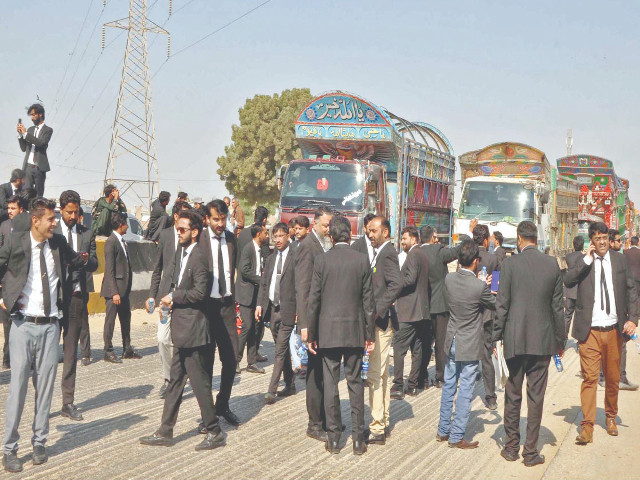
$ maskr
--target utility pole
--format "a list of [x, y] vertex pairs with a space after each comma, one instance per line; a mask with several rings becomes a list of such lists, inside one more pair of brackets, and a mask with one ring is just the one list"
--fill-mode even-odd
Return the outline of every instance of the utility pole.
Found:
[[[170, 38], [168, 32], [147, 18], [147, 0], [129, 0], [129, 17], [104, 24], [102, 34], [102, 49], [105, 42], [105, 27], [119, 28], [128, 31], [122, 74], [105, 175], [104, 184], [117, 183], [122, 194], [130, 190], [150, 212], [150, 204], [159, 192], [159, 173], [157, 160], [148, 57], [147, 32], [168, 35], [167, 59], [170, 53]], [[171, 0], [169, 0], [169, 16], [171, 13]]]
[[567, 133], [566, 142], [566, 148], [567, 156], [571, 156], [573, 143], [572, 129], [569, 129]]

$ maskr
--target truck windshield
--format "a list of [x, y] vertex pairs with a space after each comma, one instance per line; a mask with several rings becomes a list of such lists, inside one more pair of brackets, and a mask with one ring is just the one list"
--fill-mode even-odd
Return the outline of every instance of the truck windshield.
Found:
[[314, 200], [321, 204], [327, 204], [338, 210], [362, 210], [364, 199], [364, 173], [362, 168], [359, 164], [339, 163], [302, 162], [291, 164], [285, 174], [281, 198], [281, 207], [295, 207], [305, 203], [314, 209]]
[[533, 220], [535, 214], [533, 190], [526, 190], [522, 184], [491, 182], [467, 182], [465, 185], [458, 215], [459, 218], [476, 218], [480, 220], [514, 222], [519, 222], [525, 220]]

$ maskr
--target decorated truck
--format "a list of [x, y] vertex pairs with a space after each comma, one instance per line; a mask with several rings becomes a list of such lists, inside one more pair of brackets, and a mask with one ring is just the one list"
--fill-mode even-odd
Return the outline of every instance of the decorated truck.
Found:
[[390, 220], [393, 238], [398, 239], [402, 228], [407, 225], [423, 226], [427, 224], [435, 227], [442, 241], [448, 243], [451, 237], [452, 207], [454, 190], [455, 158], [450, 143], [438, 129], [426, 123], [408, 121], [358, 96], [337, 91], [314, 98], [299, 115], [295, 124], [295, 134], [302, 151], [302, 158], [293, 160], [279, 169], [277, 180], [281, 193], [279, 211], [281, 221], [288, 222], [297, 215], [305, 215], [311, 218], [318, 207], [325, 206], [344, 215], [351, 221], [353, 236], [363, 235], [363, 218], [369, 213], [382, 215]]

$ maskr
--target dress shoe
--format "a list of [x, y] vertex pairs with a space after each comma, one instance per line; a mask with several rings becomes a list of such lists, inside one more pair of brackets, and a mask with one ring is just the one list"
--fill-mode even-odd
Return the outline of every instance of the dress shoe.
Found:
[[265, 373], [265, 369], [254, 364], [248, 364], [246, 368], [246, 372], [251, 373], [256, 373], [263, 374]]
[[306, 369], [300, 369], [297, 374], [300, 377], [298, 378], [305, 379], [307, 374], [307, 373]]
[[293, 383], [290, 385], [286, 386], [281, 390], [277, 392], [277, 396], [280, 397], [285, 397], [295, 395], [297, 392], [295, 385]]
[[542, 464], [545, 462], [545, 458], [543, 455], [537, 454], [533, 457], [527, 458], [523, 460], [524, 466], [531, 467]]
[[316, 429], [307, 429], [306, 434], [309, 437], [319, 441], [326, 442], [327, 442], [327, 434], [325, 431]]
[[619, 390], [636, 391], [639, 387], [638, 385], [630, 382], [626, 379], [621, 378], [619, 384]]
[[450, 448], [469, 449], [474, 449], [478, 447], [479, 443], [478, 441], [472, 442], [465, 441], [464, 437], [461, 441], [454, 443], [449, 442], [448, 445]]
[[221, 430], [217, 433], [207, 432], [206, 436], [201, 443], [197, 444], [195, 448], [196, 451], [211, 450], [226, 445], [225, 435]]
[[5, 454], [3, 456], [3, 462], [4, 470], [13, 473], [17, 473], [23, 471], [23, 466], [16, 453], [12, 452], [13, 453]]
[[367, 447], [366, 443], [360, 440], [355, 440], [357, 441], [353, 441], [353, 454], [356, 455], [362, 455], [367, 452]]
[[276, 395], [275, 395], [271, 393], [267, 393], [264, 397], [265, 399], [265, 403], [270, 405], [271, 404], [275, 403], [276, 399]]
[[263, 363], [268, 361], [268, 360], [267, 356], [258, 354], [256, 358], [257, 362], [259, 363]]
[[48, 460], [48, 456], [46, 453], [45, 447], [42, 445], [37, 445], [33, 447], [32, 461], [33, 465], [40, 465], [46, 463]]
[[487, 401], [487, 405], [486, 405], [489, 410], [493, 411], [497, 410], [497, 403], [496, 399], [490, 399], [488, 400]]
[[153, 435], [145, 437], [140, 437], [140, 443], [144, 445], [153, 446], [162, 446], [169, 447], [173, 446], [173, 441], [172, 437], [167, 437], [160, 435], [157, 431]]
[[169, 383], [168, 379], [167, 381], [166, 379], [163, 384], [160, 388], [158, 394], [161, 399], [164, 399], [166, 396], [167, 390]]
[[400, 400], [404, 398], [404, 396], [403, 387], [397, 387], [395, 386], [391, 388], [390, 395], [391, 398]]
[[407, 395], [415, 397], [416, 396], [419, 394], [419, 390], [416, 388], [408, 388], [406, 392]]
[[75, 421], [82, 421], [83, 417], [81, 413], [73, 403], [63, 405], [61, 411], [61, 415]]
[[338, 444], [339, 443], [335, 441], [331, 441], [327, 440], [325, 443], [325, 449], [331, 454], [339, 454], [341, 449], [339, 448]]
[[375, 434], [369, 433], [369, 434], [366, 440], [366, 443], [371, 444], [381, 445], [385, 445], [386, 443], [386, 436], [383, 434]]
[[607, 418], [606, 421], [606, 430], [609, 435], [614, 436], [618, 436], [618, 431], [615, 420], [614, 418]]
[[576, 438], [575, 442], [579, 445], [585, 445], [593, 442], [593, 429], [591, 428], [582, 428], [580, 433]]
[[122, 363], [122, 361], [115, 353], [111, 351], [112, 352], [105, 352], [104, 361], [112, 363]]
[[125, 359], [141, 359], [142, 357], [143, 356], [132, 349], [129, 349], [125, 351], [123, 357]]
[[449, 435], [444, 435], [444, 436], [437, 434], [436, 435], [436, 441], [439, 442], [444, 442], [449, 440]]
[[441, 389], [443, 385], [443, 382], [439, 380], [434, 380], [432, 384], [435, 387]]
[[240, 419], [228, 408], [223, 410], [217, 415], [225, 419], [229, 424], [236, 427], [240, 425], [241, 423]]
[[200, 422], [198, 425], [197, 432], [198, 430], [198, 434], [201, 434], [206, 435], [208, 432], [204, 423], [205, 422]]
[[519, 455], [517, 451], [513, 452], [506, 449], [502, 449], [500, 455], [506, 460], [510, 462], [512, 462], [518, 460], [520, 456]]
[[87, 366], [91, 364], [91, 358], [89, 357], [83, 357], [81, 360], [81, 365], [83, 366]]

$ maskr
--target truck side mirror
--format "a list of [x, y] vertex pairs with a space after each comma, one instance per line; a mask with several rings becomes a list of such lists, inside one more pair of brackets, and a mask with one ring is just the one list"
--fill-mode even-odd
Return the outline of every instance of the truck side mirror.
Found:
[[540, 196], [540, 200], [542, 204], [546, 204], [549, 202], [550, 196], [550, 192], [549, 190], [545, 190]]
[[276, 185], [279, 191], [281, 192], [284, 181], [284, 176], [287, 170], [288, 166], [286, 165], [282, 165], [278, 170], [276, 176]]

